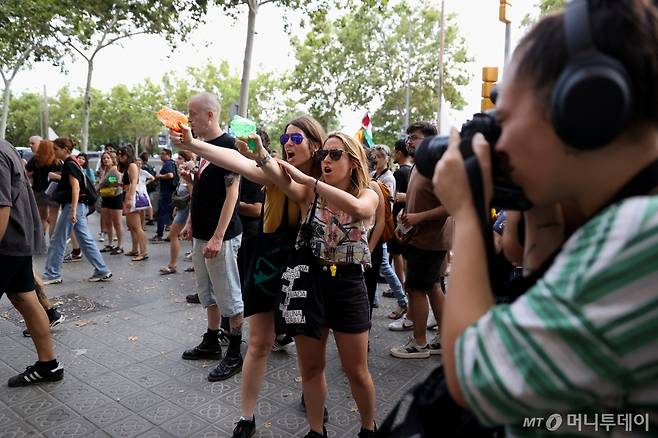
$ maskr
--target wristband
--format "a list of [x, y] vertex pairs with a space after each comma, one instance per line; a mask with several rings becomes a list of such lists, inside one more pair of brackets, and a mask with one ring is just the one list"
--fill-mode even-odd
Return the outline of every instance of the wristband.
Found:
[[317, 187], [319, 179], [319, 178], [320, 177], [316, 178], [313, 191], [315, 193], [317, 193]]
[[256, 166], [261, 168], [265, 166], [270, 160], [272, 158], [270, 154], [266, 154], [263, 158], [259, 160], [258, 158], [256, 161]]

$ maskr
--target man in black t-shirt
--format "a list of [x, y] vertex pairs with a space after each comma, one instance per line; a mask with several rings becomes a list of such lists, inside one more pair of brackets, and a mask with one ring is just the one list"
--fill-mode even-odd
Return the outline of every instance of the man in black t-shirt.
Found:
[[[392, 211], [394, 222], [397, 226], [398, 215], [404, 208], [406, 204], [406, 194], [412, 166], [412, 160], [407, 149], [405, 140], [401, 140], [396, 141], [393, 157], [395, 162], [399, 167], [394, 173], [394, 177], [396, 181], [396, 188], [395, 201], [393, 205]], [[394, 240], [388, 243], [388, 251], [392, 256], [394, 266], [396, 274], [403, 284], [405, 280], [404, 269], [404, 261], [402, 257], [402, 246]]]
[[[221, 315], [228, 317], [230, 325], [229, 344], [225, 358], [209, 373], [208, 380], [213, 381], [225, 380], [241, 371], [242, 361], [241, 353], [243, 306], [237, 257], [242, 235], [242, 226], [238, 215], [239, 205], [240, 179], [238, 175], [211, 163], [202, 158], [194, 183], [191, 200], [190, 214], [186, 225], [182, 232], [184, 238], [193, 237], [193, 262], [195, 270], [199, 300], [207, 310], [208, 328], [200, 345], [184, 352], [182, 357], [189, 360], [220, 358], [219, 330]], [[219, 127], [219, 115], [220, 105], [217, 97], [209, 93], [199, 93], [188, 101], [188, 117], [196, 136], [215, 146], [235, 149], [234, 139]]]

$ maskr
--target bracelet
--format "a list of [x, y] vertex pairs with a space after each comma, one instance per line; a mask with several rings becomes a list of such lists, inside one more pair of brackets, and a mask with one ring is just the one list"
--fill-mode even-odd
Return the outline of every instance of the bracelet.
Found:
[[256, 161], [256, 166], [261, 168], [265, 166], [270, 160], [272, 158], [270, 154], [268, 153], [263, 158], [259, 160], [258, 158]]
[[319, 177], [317, 178], [316, 178], [313, 191], [315, 193], [317, 193], [317, 186], [319, 181]]

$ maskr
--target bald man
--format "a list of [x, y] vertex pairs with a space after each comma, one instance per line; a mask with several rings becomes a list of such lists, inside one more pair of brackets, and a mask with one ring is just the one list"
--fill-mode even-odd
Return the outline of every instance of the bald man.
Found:
[[37, 150], [40, 143], [43, 139], [39, 136], [35, 135], [29, 138], [28, 142], [33, 154], [37, 155], [36, 154]]

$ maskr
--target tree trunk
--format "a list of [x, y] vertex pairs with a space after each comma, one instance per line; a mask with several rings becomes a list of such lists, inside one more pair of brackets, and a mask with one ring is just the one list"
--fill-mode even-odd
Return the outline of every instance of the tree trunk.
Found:
[[93, 70], [93, 61], [94, 59], [93, 56], [88, 60], [88, 67], [87, 78], [84, 97], [83, 100], [83, 120], [82, 131], [81, 152], [86, 153], [88, 149], [90, 113], [91, 99], [90, 100], [91, 88], [91, 82]]
[[249, 0], [248, 2], [249, 8], [248, 21], [247, 36], [243, 64], [243, 68], [240, 91], [239, 115], [243, 117], [247, 116], [248, 107], [249, 87], [250, 70], [251, 66], [253, 46], [258, 8], [258, 0]]
[[2, 106], [2, 115], [0, 121], [0, 139], [4, 140], [6, 132], [8, 117], [9, 108], [10, 92], [11, 80], [4, 79], [3, 103]]

